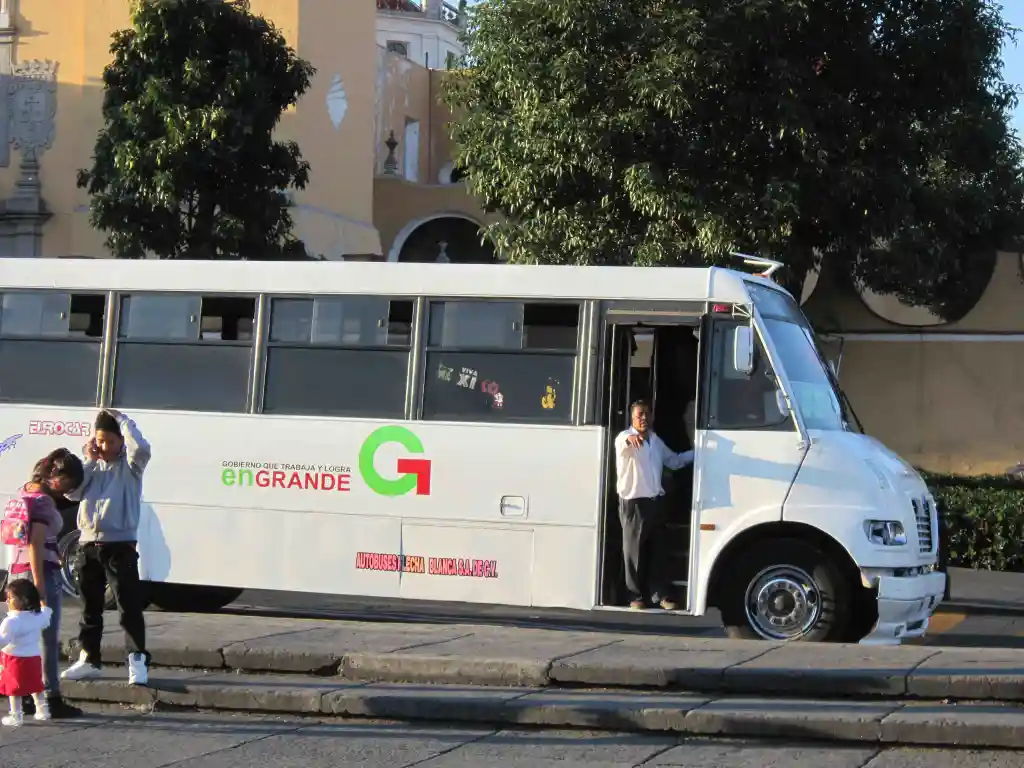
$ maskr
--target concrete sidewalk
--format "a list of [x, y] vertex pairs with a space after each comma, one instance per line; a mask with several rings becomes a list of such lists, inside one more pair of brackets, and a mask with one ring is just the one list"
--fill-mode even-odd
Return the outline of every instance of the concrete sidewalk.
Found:
[[71, 700], [132, 705], [144, 711], [174, 708], [187, 708], [319, 716], [356, 717], [393, 720], [552, 727], [635, 732], [669, 732], [702, 736], [773, 737], [812, 741], [999, 748], [1024, 748], [1024, 710], [1012, 705], [884, 700], [823, 700], [758, 697], [719, 697], [696, 694], [629, 690], [544, 688], [354, 683], [328, 677], [260, 675], [155, 668], [148, 688], [129, 687], [121, 669], [107, 668], [103, 679], [65, 684], [64, 693]]
[[[876, 647], [853, 645], [789, 644], [616, 632], [590, 632], [466, 624], [384, 623], [270, 618], [255, 616], [154, 613], [147, 614], [149, 645], [156, 666], [249, 674], [303, 675], [351, 683], [402, 683], [539, 688], [558, 686], [610, 688], [650, 688], [713, 695], [773, 695], [836, 698], [1024, 701], [1024, 649], [954, 649], [924, 646]], [[104, 658], [113, 663], [123, 662], [123, 639], [114, 614], [110, 614], [104, 638]], [[78, 611], [65, 610], [62, 632], [68, 654], [75, 657], [74, 640]]]

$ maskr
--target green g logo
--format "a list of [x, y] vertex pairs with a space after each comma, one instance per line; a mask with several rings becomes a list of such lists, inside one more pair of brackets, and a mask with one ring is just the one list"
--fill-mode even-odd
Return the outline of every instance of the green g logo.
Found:
[[417, 436], [408, 429], [398, 426], [384, 426], [375, 431], [366, 439], [359, 453], [359, 470], [367, 486], [377, 494], [392, 497], [405, 495], [414, 490], [417, 496], [430, 496], [431, 461], [427, 459], [401, 458], [397, 460], [396, 469], [399, 477], [392, 479], [388, 479], [379, 474], [374, 463], [376, 454], [380, 447], [387, 443], [397, 443], [413, 454], [423, 454], [424, 450], [421, 442]]

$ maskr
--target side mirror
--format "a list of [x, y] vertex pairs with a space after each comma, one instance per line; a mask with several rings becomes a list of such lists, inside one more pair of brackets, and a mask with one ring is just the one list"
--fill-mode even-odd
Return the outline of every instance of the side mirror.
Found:
[[736, 327], [734, 333], [733, 366], [736, 371], [744, 375], [750, 375], [753, 370], [753, 331], [750, 325], [741, 325]]

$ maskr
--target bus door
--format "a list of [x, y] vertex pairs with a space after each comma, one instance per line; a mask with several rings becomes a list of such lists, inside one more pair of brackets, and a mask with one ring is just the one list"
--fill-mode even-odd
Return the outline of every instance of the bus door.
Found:
[[697, 413], [694, 524], [692, 551], [696, 554], [690, 569], [691, 583], [698, 584], [703, 597], [713, 557], [741, 530], [762, 523], [781, 520], [783, 504], [806, 450], [784, 396], [771, 357], [771, 345], [766, 347], [748, 316], [728, 311], [706, 316], [702, 329], [702, 392]]
[[[606, 306], [601, 366], [600, 422], [606, 427], [604, 510], [601, 542], [600, 603], [605, 606], [623, 606], [628, 604], [624, 576], [621, 524], [619, 520], [614, 445], [615, 437], [631, 423], [630, 404], [640, 399], [647, 400], [654, 414], [654, 430], [672, 450], [680, 452], [692, 449], [694, 419], [692, 415], [697, 398], [699, 355], [699, 319], [704, 310], [704, 304], [638, 305], [610, 304]], [[686, 599], [690, 557], [693, 480], [692, 467], [676, 472], [664, 471], [667, 515], [666, 579], [675, 585], [675, 598], [681, 605]]]

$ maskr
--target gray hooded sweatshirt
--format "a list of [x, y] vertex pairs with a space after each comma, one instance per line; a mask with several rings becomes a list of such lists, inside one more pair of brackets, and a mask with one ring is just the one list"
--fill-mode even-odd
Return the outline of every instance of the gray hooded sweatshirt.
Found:
[[[123, 414], [115, 414], [125, 443], [120, 455], [110, 463], [101, 459], [91, 460], [87, 458], [83, 463], [85, 478], [82, 486], [66, 496], [71, 500], [80, 502], [77, 518], [82, 543], [137, 542], [140, 517], [143, 474], [151, 458], [151, 448], [134, 422]], [[87, 457], [89, 452], [83, 449], [83, 454]]]

